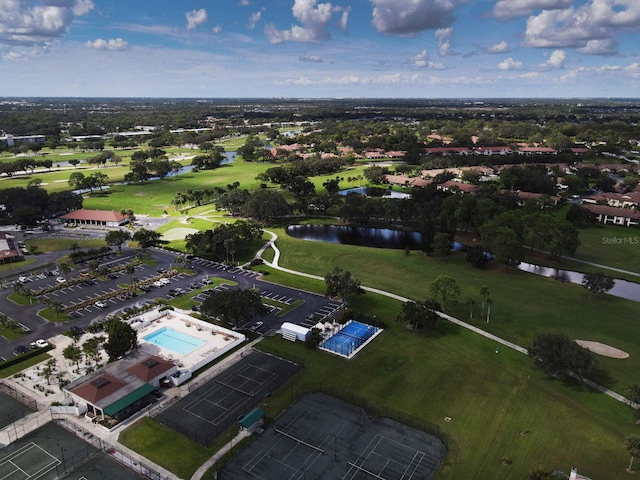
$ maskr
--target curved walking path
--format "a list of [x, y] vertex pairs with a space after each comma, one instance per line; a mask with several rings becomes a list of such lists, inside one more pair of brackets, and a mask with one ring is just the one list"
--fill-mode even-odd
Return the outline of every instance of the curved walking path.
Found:
[[[324, 281], [324, 277], [297, 271], [279, 266], [280, 251], [275, 244], [278, 235], [273, 231], [263, 230], [272, 237], [258, 251], [254, 257], [262, 259], [264, 264], [278, 270], [291, 274]], [[442, 312], [437, 312], [440, 317], [453, 323], [476, 333], [494, 341], [499, 344], [512, 349], [526, 355], [528, 354], [527, 349], [516, 344], [503, 339], [497, 336]], [[240, 431], [237, 436], [224, 446], [203, 464], [194, 474], [190, 480], [199, 480], [204, 474], [210, 468], [226, 453], [243, 438], [249, 435], [246, 431]], [[582, 379], [582, 382], [590, 387], [607, 395], [623, 403], [629, 404], [628, 400], [623, 396], [605, 387], [587, 379]], [[364, 286], [364, 290], [404, 302], [413, 301], [410, 299], [402, 296], [378, 289]], [[272, 261], [267, 261], [261, 257], [268, 248], [272, 248], [274, 252], [274, 257]], [[635, 404], [631, 404], [632, 407], [638, 409], [640, 405]]]
[[[523, 354], [528, 355], [527, 349], [497, 336], [442, 312], [437, 312], [440, 317], [480, 335]], [[273, 261], [270, 262], [263, 260], [265, 264], [273, 268], [292, 274], [320, 280], [324, 280], [324, 278], [319, 276], [296, 271], [279, 266], [278, 262], [280, 257], [280, 252], [275, 243], [277, 239], [277, 235], [273, 232], [265, 230], [265, 232], [271, 234], [271, 239], [256, 253], [256, 258], [261, 258], [262, 253], [270, 246], [275, 252]], [[598, 391], [603, 393], [618, 401], [629, 404], [628, 399], [621, 395], [597, 383], [587, 379], [582, 379], [583, 383]], [[375, 288], [367, 287], [361, 287], [366, 291], [378, 294], [404, 302], [412, 301], [411, 299]], [[636, 404], [630, 404], [634, 408], [639, 409], [640, 405]], [[618, 269], [611, 268], [613, 271]]]

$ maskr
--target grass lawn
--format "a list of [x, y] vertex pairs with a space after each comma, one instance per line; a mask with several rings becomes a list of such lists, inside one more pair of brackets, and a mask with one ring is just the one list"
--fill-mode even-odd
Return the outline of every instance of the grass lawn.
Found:
[[[472, 297], [476, 303], [474, 319], [469, 322], [526, 348], [538, 333], [550, 331], [562, 332], [573, 338], [597, 341], [614, 346], [630, 353], [631, 357], [623, 362], [599, 357], [599, 362], [606, 373], [595, 378], [618, 392], [637, 381], [637, 372], [640, 367], [640, 333], [634, 323], [640, 312], [640, 304], [606, 295], [591, 297], [582, 286], [569, 284], [514, 270], [507, 271], [499, 267], [488, 270], [474, 269], [464, 259], [464, 255], [455, 253], [446, 258], [434, 258], [417, 251], [405, 256], [404, 251], [331, 244], [298, 240], [286, 235], [282, 229], [275, 229], [278, 235], [277, 244], [282, 253], [280, 264], [285, 267], [322, 276], [338, 265], [363, 280], [363, 285], [389, 291], [420, 302], [430, 297], [429, 286], [437, 276], [446, 274], [455, 278], [461, 289], [459, 303], [445, 306], [447, 312], [463, 320], [469, 320], [469, 311], [465, 303], [467, 297]], [[293, 277], [273, 272], [265, 279], [276, 282], [284, 281], [297, 287], [324, 292], [324, 282]], [[488, 286], [493, 303], [489, 324], [480, 316], [482, 299], [480, 287]], [[394, 321], [396, 317], [384, 321]]]
[[[537, 466], [568, 471], [573, 464], [592, 478], [627, 478], [626, 467], [628, 459], [623, 446], [625, 437], [636, 430], [631, 412], [626, 406], [577, 383], [565, 383], [548, 377], [540, 371], [533, 369], [531, 359], [519, 353], [505, 348], [495, 355], [495, 342], [443, 321], [435, 334], [410, 331], [395, 321], [401, 306], [399, 302], [369, 293], [354, 300], [353, 309], [373, 315], [386, 322], [387, 329], [351, 361], [275, 337], [264, 340], [257, 346], [262, 350], [290, 359], [304, 358], [305, 367], [302, 373], [277, 393], [271, 395], [265, 405], [268, 418], [272, 418], [290, 403], [293, 392], [302, 386], [318, 383], [356, 393], [374, 405], [387, 406], [436, 424], [451, 438], [451, 451], [438, 479], [481, 478], [503, 479], [524, 478]], [[153, 442], [150, 457], [177, 473], [177, 467], [166, 466], [164, 455], [155, 453], [163, 445], [181, 445], [185, 440], [170, 430], [155, 428], [152, 435], [145, 430], [130, 442]], [[300, 278], [299, 288], [321, 290], [322, 282]], [[194, 471], [202, 459], [190, 458], [194, 462], [186, 471]], [[511, 465], [503, 465], [502, 460], [509, 460]], [[281, 273], [273, 273], [273, 281]]]
[[[101, 195], [95, 193], [84, 200], [84, 207], [90, 209], [105, 209], [112, 210], [133, 209], [136, 214], [146, 214], [154, 216], [159, 216], [166, 212], [171, 216], [183, 216], [184, 213], [177, 212], [171, 202], [177, 192], [185, 192], [190, 189], [197, 190], [210, 189], [215, 186], [223, 187], [236, 181], [240, 182], [242, 189], [256, 189], [260, 182], [254, 178], [258, 174], [273, 165], [268, 164], [237, 161], [230, 165], [213, 170], [207, 170], [194, 173], [186, 173], [175, 177], [171, 177], [158, 181], [151, 181], [140, 184], [126, 185], [112, 185], [110, 189]], [[214, 205], [209, 205], [209, 210], [215, 210]]]
[[21, 270], [30, 265], [36, 262], [31, 256], [23, 261], [7, 263], [0, 264], [0, 273], [1, 273], [16, 269], [20, 269]]
[[147, 417], [140, 420], [122, 432], [119, 438], [119, 442], [179, 476], [179, 478], [190, 478], [198, 467], [211, 457], [216, 450], [212, 448], [206, 448], [199, 444], [190, 440]]
[[[431, 335], [409, 331], [392, 321], [386, 330], [352, 360], [345, 360], [327, 353], [311, 350], [301, 343], [292, 343], [277, 336], [259, 343], [258, 348], [283, 357], [305, 358], [305, 369], [293, 382], [269, 399], [266, 412], [271, 418], [288, 404], [296, 387], [318, 383], [356, 393], [374, 405], [387, 406], [439, 425], [452, 439], [450, 455], [437, 479], [504, 479], [527, 478], [530, 471], [537, 466], [568, 471], [572, 465], [578, 465], [581, 472], [593, 478], [627, 478], [625, 467], [629, 460], [622, 445], [626, 436], [636, 430], [631, 413], [626, 406], [578, 384], [564, 384], [532, 369], [530, 358], [505, 348], [496, 356], [494, 342], [451, 324], [441, 324], [440, 332]], [[389, 299], [362, 299], [357, 304], [371, 313], [399, 311], [399, 304]], [[502, 465], [503, 458], [511, 461], [511, 465]]]
[[67, 238], [53, 238], [51, 237], [43, 238], [32, 237], [24, 241], [28, 247], [36, 246], [38, 253], [57, 251], [71, 249], [71, 246], [75, 243], [82, 249], [87, 249], [107, 246], [104, 240], [96, 239], [78, 240], [74, 240]]

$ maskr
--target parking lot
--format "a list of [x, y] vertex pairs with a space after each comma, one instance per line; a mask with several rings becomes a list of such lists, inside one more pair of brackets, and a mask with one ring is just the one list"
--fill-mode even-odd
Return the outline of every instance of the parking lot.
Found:
[[[261, 280], [257, 272], [239, 267], [232, 267], [196, 257], [190, 259], [193, 274], [179, 273], [164, 280], [164, 284], [154, 283], [173, 267], [178, 253], [154, 247], [150, 251], [150, 262], [136, 264], [133, 273], [126, 273], [123, 267], [134, 259], [133, 252], [121, 255], [114, 253], [100, 259], [99, 268], [121, 269], [99, 279], [89, 279], [86, 275], [88, 268], [84, 266], [66, 274], [60, 271], [46, 271], [35, 274], [24, 274], [18, 277], [23, 285], [34, 292], [51, 286], [52, 291], [38, 296], [38, 303], [20, 306], [7, 301], [6, 314], [13, 318], [19, 318], [26, 333], [23, 341], [27, 345], [38, 338], [46, 338], [71, 327], [85, 328], [91, 322], [103, 319], [107, 316], [158, 298], [167, 300], [190, 293], [196, 289], [205, 289], [193, 298], [197, 302], [201, 302], [213, 291], [232, 288], [256, 289], [262, 297], [271, 301], [268, 316], [250, 320], [239, 327], [246, 329], [252, 327], [257, 333], [268, 334], [279, 329], [281, 324], [286, 321], [309, 327], [329, 316], [342, 307], [342, 303], [332, 301], [326, 297], [274, 284]], [[71, 315], [71, 320], [60, 323], [51, 323], [37, 315], [37, 311], [47, 307], [52, 302], [57, 302]], [[284, 317], [278, 315], [281, 309], [301, 299], [301, 304]], [[13, 352], [15, 345], [5, 349], [7, 342], [0, 339], [0, 356], [6, 356], [8, 352]], [[222, 278], [232, 283], [208, 287], [213, 277]], [[127, 288], [132, 283], [132, 276], [138, 284], [137, 294]], [[5, 295], [11, 293], [9, 288]]]

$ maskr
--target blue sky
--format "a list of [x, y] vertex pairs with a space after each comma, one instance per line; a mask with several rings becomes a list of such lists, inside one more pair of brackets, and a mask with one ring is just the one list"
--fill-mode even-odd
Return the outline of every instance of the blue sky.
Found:
[[212, 97], [418, 97], [423, 98], [466, 97], [640, 97], [640, 0], [332, 0], [326, 2], [311, 0], [0, 0], [0, 96]]

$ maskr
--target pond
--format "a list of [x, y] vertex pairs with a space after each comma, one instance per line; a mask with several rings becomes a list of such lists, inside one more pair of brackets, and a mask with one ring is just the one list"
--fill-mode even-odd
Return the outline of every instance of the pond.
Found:
[[[561, 281], [581, 285], [584, 275], [580, 272], [541, 266], [524, 262], [521, 262], [517, 267], [519, 270], [555, 279]], [[615, 279], [614, 287], [607, 293], [611, 295], [630, 300], [640, 302], [640, 284], [620, 279]]]
[[[422, 249], [422, 234], [418, 232], [410, 232], [381, 228], [350, 226], [324, 225], [291, 225], [287, 227], [287, 234], [295, 238], [306, 240], [380, 248], [401, 249]], [[523, 262], [517, 268], [522, 271], [580, 285], [582, 284], [583, 274], [579, 272], [541, 266]], [[640, 302], [640, 284], [615, 278], [615, 285], [607, 294], [634, 301]], [[453, 242], [452, 249], [458, 251], [464, 251], [466, 246], [458, 242]]]
[[287, 234], [295, 238], [306, 240], [380, 248], [403, 249], [407, 248], [422, 249], [422, 236], [420, 232], [411, 232], [380, 228], [349, 226], [323, 225], [291, 225], [287, 227]]
[[401, 199], [406, 198], [410, 198], [411, 194], [399, 192], [393, 190], [377, 187], [355, 187], [353, 188], [345, 189], [339, 191], [339, 194], [345, 196], [351, 193], [353, 193], [370, 197], [398, 198]]

